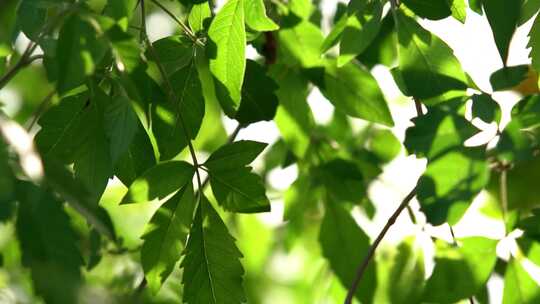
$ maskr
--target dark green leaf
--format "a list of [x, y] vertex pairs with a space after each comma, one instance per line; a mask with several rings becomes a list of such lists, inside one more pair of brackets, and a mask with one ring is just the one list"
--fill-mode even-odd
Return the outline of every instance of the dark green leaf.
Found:
[[41, 6], [32, 0], [24, 0], [21, 1], [17, 10], [17, 20], [22, 31], [28, 38], [35, 41], [40, 33], [43, 29], [46, 22], [47, 12], [46, 8]]
[[172, 75], [180, 70], [184, 70], [184, 73], [186, 73], [185, 67], [193, 62], [194, 50], [193, 43], [190, 39], [183, 35], [177, 35], [160, 39], [152, 43], [157, 54], [156, 55], [168, 75]]
[[533, 25], [529, 34], [529, 42], [527, 46], [532, 49], [531, 50], [529, 57], [531, 58], [533, 67], [536, 71], [540, 71], [540, 17], [537, 16], [534, 21]]
[[490, 123], [494, 121], [498, 123], [500, 122], [502, 113], [501, 114], [501, 109], [498, 103], [494, 100], [493, 100], [491, 96], [487, 94], [482, 94], [480, 95], [473, 95], [472, 98], [473, 102], [472, 107], [472, 111], [473, 117], [478, 117], [486, 122]]
[[132, 183], [128, 191], [122, 200], [122, 203], [138, 203], [147, 202], [157, 198], [162, 199], [185, 185], [189, 181], [191, 181], [195, 172], [195, 168], [188, 163], [181, 161], [170, 161], [166, 162], [163, 162], [150, 169]]
[[246, 300], [242, 285], [244, 271], [240, 261], [242, 254], [235, 244], [235, 240], [229, 233], [227, 228], [220, 217], [204, 196], [196, 212], [195, 218], [193, 222], [185, 252], [185, 256], [181, 266], [184, 270], [182, 282], [184, 286], [183, 302], [191, 304], [243, 304]]
[[129, 187], [133, 181], [147, 170], [156, 165], [156, 160], [150, 139], [144, 128], [139, 121], [135, 131], [135, 135], [127, 151], [120, 157], [116, 163], [115, 174], [125, 185]]
[[523, 0], [523, 5], [521, 9], [521, 11], [520, 20], [518, 24], [519, 26], [525, 23], [530, 19], [539, 11], [540, 7], [540, 0]]
[[402, 3], [412, 10], [415, 14], [421, 17], [433, 20], [437, 20], [442, 19], [451, 15], [452, 13], [449, 4], [446, 0], [402, 0]]
[[235, 119], [242, 124], [249, 124], [264, 120], [268, 121], [274, 118], [278, 104], [278, 99], [275, 93], [277, 89], [277, 85], [272, 78], [268, 77], [264, 68], [254, 61], [248, 59], [246, 69], [246, 78], [243, 85], [242, 92], [242, 99], [237, 113]]
[[[352, 216], [337, 202], [329, 201], [326, 205], [326, 210], [320, 230], [319, 239], [323, 255], [329, 262], [331, 269], [339, 279], [344, 288], [350, 287], [355, 277], [356, 271], [359, 262], [363, 260], [369, 249], [369, 238], [364, 232], [356, 223]], [[355, 296], [364, 303], [371, 303], [374, 295], [376, 282], [375, 263], [372, 262], [368, 267], [362, 281], [356, 291]]]
[[348, 201], [354, 203], [359, 203], [364, 198], [366, 191], [364, 182], [364, 178], [361, 171], [355, 163], [341, 159], [335, 159], [320, 166], [317, 170], [318, 175], [322, 182], [325, 186], [328, 193], [339, 201]]
[[32, 280], [37, 293], [41, 295], [47, 303], [75, 303], [78, 296], [78, 288], [81, 281], [80, 267], [84, 264], [77, 248], [75, 235], [70, 225], [69, 219], [62, 206], [51, 194], [27, 182], [21, 182], [17, 185], [20, 204], [17, 219], [17, 235], [22, 251], [22, 257], [23, 265], [30, 268], [32, 276]]
[[518, 24], [523, 0], [515, 0], [511, 1], [501, 0], [482, 0], [482, 4], [493, 33], [494, 38], [502, 61], [505, 66], [507, 62], [510, 43]]
[[211, 187], [214, 194], [219, 204], [229, 211], [243, 213], [254, 213], [270, 211], [270, 202], [266, 196], [264, 184], [260, 177], [256, 174], [251, 172], [249, 167], [227, 170], [209, 171]]
[[237, 168], [243, 167], [249, 164], [266, 148], [267, 144], [253, 141], [237, 141], [223, 146], [213, 153], [210, 156], [204, 164], [208, 168], [213, 171], [228, 170], [233, 170]]
[[195, 208], [195, 198], [193, 188], [191, 181], [187, 181], [187, 184], [171, 198], [164, 203], [156, 212], [146, 227], [145, 233], [142, 237], [144, 241], [141, 251], [141, 261], [148, 285], [153, 294], [157, 293], [165, 281], [171, 273], [176, 263], [181, 257], [183, 248], [192, 223], [193, 215]]
[[201, 126], [205, 110], [205, 104], [200, 82], [197, 76], [197, 72], [194, 64], [190, 64], [173, 74], [170, 80], [174, 88], [177, 88], [176, 98], [180, 99], [173, 104], [168, 100], [157, 100], [152, 107], [152, 130], [158, 145], [161, 160], [167, 160], [173, 158], [178, 154], [187, 146], [189, 141], [195, 138]]
[[113, 18], [122, 26], [124, 30], [127, 29], [129, 22], [130, 21], [136, 6], [138, 0], [116, 0], [114, 1], [107, 1], [107, 4], [104, 10], [104, 14]]
[[105, 51], [105, 46], [102, 39], [98, 37], [95, 27], [88, 22], [77, 15], [71, 15], [65, 22], [60, 31], [56, 55], [58, 67], [58, 80], [57, 87], [58, 91], [61, 95], [83, 84], [88, 76], [93, 74], [97, 64], [103, 56]]
[[518, 85], [527, 78], [529, 70], [528, 65], [518, 65], [520, 66], [505, 67], [493, 73], [490, 78], [490, 81], [494, 91], [500, 91], [504, 90], [509, 89]]

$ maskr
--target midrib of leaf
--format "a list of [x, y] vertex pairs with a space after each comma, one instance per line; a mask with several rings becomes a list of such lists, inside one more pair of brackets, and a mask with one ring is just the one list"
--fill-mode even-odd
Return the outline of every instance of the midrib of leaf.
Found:
[[[424, 54], [419, 46], [416, 41], [412, 31], [411, 32], [406, 23], [407, 22], [403, 22], [404, 28], [410, 35], [411, 37], [411, 41], [415, 46], [415, 47], [428, 68], [428, 70], [430, 73], [432, 79], [436, 82], [438, 87], [440, 88], [442, 87], [440, 82], [438, 78], [434, 76], [436, 75], [433, 71], [434, 69], [432, 65], [425, 54]], [[433, 34], [430, 33], [430, 36], [431, 34], [433, 39]]]
[[[176, 114], [174, 123], [174, 127], [171, 131], [171, 132], [170, 136], [173, 137], [175, 133], [181, 126], [179, 126], [179, 122], [181, 109], [180, 109], [183, 103], [191, 77], [192, 77], [192, 69], [194, 65], [194, 61], [193, 60], [190, 64], [186, 79], [183, 86], [181, 95], [178, 101], [178, 105], [176, 106], [175, 107], [176, 111], [175, 115]], [[188, 133], [190, 137], [194, 135]], [[185, 139], [189, 141], [189, 138]], [[188, 128], [187, 124], [185, 127]]]
[[216, 175], [212, 174], [210, 170], [209, 173], [210, 174], [212, 178], [214, 178], [229, 188], [245, 197], [246, 198], [250, 200], [253, 199], [247, 194], [246, 194], [240, 190], [241, 189], [236, 188], [223, 180]]
[[230, 19], [230, 21], [221, 26], [214, 29], [216, 32], [226, 27], [229, 33], [225, 36], [227, 48], [224, 49], [224, 57], [227, 59], [224, 66], [225, 67], [225, 71], [224, 75], [226, 84], [229, 80], [229, 71], [230, 61], [234, 61], [233, 56], [229, 56], [230, 54], [229, 50], [230, 46], [231, 39], [233, 35], [237, 34], [235, 30], [234, 24], [235, 16], [236, 16], [242, 0], [231, 0], [236, 1], [236, 5], [233, 12], [228, 15], [223, 16], [222, 20], [226, 19]]
[[[209, 279], [210, 287], [214, 304], [218, 304], [214, 288], [214, 280], [211, 273], [209, 265], [208, 256], [206, 248], [206, 240], [204, 232], [203, 222], [202, 205], [203, 201], [199, 199], [199, 209], [201, 221], [200, 232], [201, 232], [202, 244], [203, 248], [204, 260]], [[201, 195], [198, 196], [201, 197]]]

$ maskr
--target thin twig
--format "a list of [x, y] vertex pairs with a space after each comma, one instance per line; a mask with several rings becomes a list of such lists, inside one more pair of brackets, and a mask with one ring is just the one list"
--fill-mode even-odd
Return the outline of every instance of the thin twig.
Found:
[[202, 43], [186, 24], [178, 18], [169, 10], [158, 1], [156, 0], [149, 0], [157, 6], [168, 15], [179, 25], [182, 30], [192, 41], [200, 46], [205, 46]]
[[359, 266], [357, 270], [356, 276], [350, 288], [349, 288], [344, 304], [351, 304], [355, 293], [362, 278], [370, 262], [373, 258], [376, 250], [379, 245], [392, 225], [394, 224], [401, 213], [408, 205], [412, 199], [416, 196], [417, 190], [416, 186], [403, 200], [399, 206], [388, 220], [386, 224], [381, 231], [374, 242], [371, 246], [366, 256], [362, 262]]

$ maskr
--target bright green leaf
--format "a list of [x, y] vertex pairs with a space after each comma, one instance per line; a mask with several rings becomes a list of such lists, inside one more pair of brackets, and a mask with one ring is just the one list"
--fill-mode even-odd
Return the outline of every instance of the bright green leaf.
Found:
[[455, 90], [464, 91], [467, 87], [467, 78], [453, 52], [441, 39], [421, 27], [415, 20], [401, 12], [397, 12], [398, 25], [397, 23], [399, 46], [399, 67], [403, 80], [408, 92], [413, 96], [417, 98], [424, 99], [438, 96], [449, 91]]
[[216, 93], [224, 111], [228, 116], [233, 116], [239, 106], [241, 98], [241, 90], [244, 79], [245, 65], [245, 53], [246, 37], [244, 21], [244, 0], [228, 0], [211, 23], [208, 34], [209, 38], [207, 53], [210, 60], [210, 70], [215, 78]]
[[242, 99], [237, 113], [235, 119], [240, 123], [244, 125], [264, 120], [268, 121], [274, 118], [278, 104], [278, 99], [275, 93], [278, 87], [272, 78], [268, 77], [264, 68], [254, 61], [248, 59], [246, 70], [246, 78], [243, 85], [242, 92]]
[[263, 0], [244, 0], [245, 23], [252, 29], [258, 31], [276, 31], [280, 27], [271, 19], [266, 15], [266, 9]]

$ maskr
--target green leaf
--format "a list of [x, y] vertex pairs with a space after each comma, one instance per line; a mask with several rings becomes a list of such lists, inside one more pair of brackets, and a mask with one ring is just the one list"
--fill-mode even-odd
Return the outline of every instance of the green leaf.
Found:
[[500, 122], [502, 114], [501, 109], [498, 103], [489, 95], [484, 93], [480, 95], [473, 95], [472, 98], [473, 102], [472, 107], [472, 111], [473, 117], [478, 117], [484, 121], [489, 123], [494, 121], [498, 123]]
[[47, 185], [53, 189], [75, 210], [88, 221], [87, 222], [98, 231], [112, 240], [115, 240], [115, 232], [110, 218], [104, 209], [97, 204], [97, 202], [92, 200], [90, 192], [82, 182], [74, 178], [72, 173], [61, 163], [53, 159], [43, 159], [43, 162]]
[[36, 41], [40, 33], [43, 29], [46, 22], [47, 12], [46, 8], [41, 6], [36, 3], [38, 1], [28, 0], [21, 1], [17, 10], [17, 21], [19, 26], [24, 34], [30, 39]]
[[125, 30], [126, 30], [128, 26], [134, 11], [137, 4], [137, 0], [117, 0], [113, 1], [107, 1], [107, 4], [104, 9], [104, 14], [111, 17], [115, 19], [120, 26]]
[[279, 26], [271, 19], [266, 15], [266, 9], [263, 0], [244, 0], [245, 23], [252, 29], [258, 31], [274, 31], [279, 29]]
[[82, 137], [83, 142], [78, 148], [74, 161], [74, 172], [77, 179], [81, 180], [86, 187], [90, 190], [93, 200], [98, 202], [108, 182], [108, 179], [112, 176], [113, 164], [111, 157], [111, 151], [104, 126], [104, 121], [103, 104], [106, 104], [109, 99], [104, 93], [97, 90], [89, 101], [84, 112], [81, 117], [80, 124], [80, 128], [86, 128], [86, 134], [77, 134]]
[[160, 154], [160, 160], [166, 160], [171, 159], [181, 152], [188, 144], [190, 140], [194, 139], [198, 133], [205, 113], [205, 105], [201, 85], [196, 71], [195, 64], [191, 63], [171, 76], [170, 81], [173, 87], [178, 89], [176, 97], [180, 99], [173, 104], [168, 99], [155, 101], [152, 107], [152, 130], [157, 142]]
[[251, 168], [246, 167], [229, 170], [210, 170], [209, 173], [212, 190], [217, 201], [222, 207], [231, 212], [246, 213], [253, 213], [266, 212], [270, 211], [270, 202], [266, 196], [264, 184], [260, 177], [256, 174], [251, 172]]
[[394, 134], [389, 130], [379, 130], [374, 133], [369, 145], [369, 149], [380, 159], [384, 162], [388, 162], [392, 160], [400, 154], [401, 148], [401, 144]]
[[189, 163], [182, 161], [170, 161], [160, 163], [147, 171], [133, 182], [129, 188], [127, 194], [122, 198], [122, 203], [138, 203], [147, 202], [157, 198], [162, 199], [185, 185], [189, 181], [191, 181], [195, 172], [195, 168]]
[[521, 10], [520, 20], [518, 24], [518, 26], [520, 26], [527, 22], [530, 19], [539, 11], [540, 7], [540, 0], [523, 0], [523, 4]]
[[160, 39], [152, 43], [157, 57], [168, 75], [170, 76], [183, 69], [185, 74], [185, 67], [192, 63], [194, 52], [193, 42], [190, 39], [183, 35], [176, 35]]
[[529, 56], [531, 58], [533, 67], [536, 71], [540, 71], [540, 17], [537, 16], [535, 19], [532, 27], [529, 34], [529, 41], [527, 47], [532, 48]]
[[135, 135], [128, 149], [117, 161], [114, 173], [124, 184], [129, 187], [133, 181], [147, 170], [156, 165], [156, 160], [153, 148], [147, 133], [139, 121], [135, 131]]
[[423, 18], [434, 20], [439, 20], [447, 17], [452, 14], [449, 4], [450, 0], [402, 0], [402, 3], [412, 10], [415, 14]]
[[278, 65], [272, 65], [270, 73], [275, 80], [279, 87], [276, 93], [280, 104], [279, 105], [274, 120], [285, 142], [297, 157], [303, 158], [310, 146], [312, 133], [315, 126], [314, 118], [310, 107], [307, 102], [308, 90], [308, 81], [298, 73], [288, 69], [286, 66]]
[[348, 24], [348, 20], [349, 18], [348, 14], [344, 14], [333, 27], [331, 31], [326, 38], [325, 38], [321, 47], [321, 53], [324, 54], [334, 46], [340, 42], [338, 41], [340, 41], [344, 31]]
[[416, 98], [425, 99], [438, 96], [449, 91], [455, 90], [464, 91], [467, 87], [467, 78], [453, 52], [441, 39], [424, 29], [413, 19], [398, 10], [397, 15], [398, 25], [397, 23], [399, 46], [399, 67], [403, 80], [408, 92]]
[[244, 22], [244, 7], [243, 0], [229, 0], [218, 13], [212, 22], [209, 29], [208, 35], [210, 40], [208, 46], [207, 53], [210, 60], [210, 70], [215, 78], [216, 92], [220, 98], [219, 100], [225, 113], [229, 116], [233, 116], [238, 108], [241, 100], [241, 90], [244, 79], [245, 65], [245, 54], [246, 36]]
[[131, 102], [125, 94], [124, 92], [117, 90], [124, 90], [120, 87], [116, 87], [117, 91], [108, 101], [105, 105], [104, 114], [104, 126], [106, 134], [110, 144], [110, 153], [112, 162], [114, 165], [120, 157], [127, 152], [137, 132], [139, 121], [135, 112], [132, 107]]
[[78, 150], [83, 143], [85, 134], [89, 131], [81, 126], [81, 119], [87, 109], [87, 104], [89, 103], [88, 94], [79, 94], [81, 95], [70, 96], [61, 100], [59, 104], [53, 106], [40, 118], [38, 122], [41, 127], [41, 129], [36, 136], [35, 141], [37, 146], [43, 157], [49, 157], [53, 156], [66, 163], [72, 163]]
[[[419, 303], [421, 298], [424, 287], [425, 275], [423, 252], [413, 244], [412, 244], [407, 240], [399, 245], [396, 249], [395, 255], [392, 259], [392, 263], [388, 274], [388, 291], [391, 302], [396, 304]], [[382, 265], [379, 261], [378, 266]]]
[[478, 14], [482, 15], [483, 14], [482, 5], [482, 0], [468, 0], [470, 9], [477, 13]]
[[518, 24], [523, 0], [505, 1], [507, 0], [482, 0], [482, 4], [492, 31], [502, 61], [505, 66], [507, 62], [510, 43]]
[[325, 97], [335, 106], [337, 110], [350, 116], [389, 126], [393, 126], [393, 120], [385, 99], [374, 77], [362, 67], [354, 63], [350, 63], [342, 67], [337, 67], [335, 61], [328, 61], [323, 72], [321, 69], [313, 69], [308, 72]]
[[188, 19], [189, 24], [193, 32], [197, 34], [204, 30], [208, 28], [208, 22], [210, 22], [212, 15], [208, 1], [202, 3], [198, 3], [193, 5], [189, 14]]
[[528, 65], [517, 65], [519, 66], [505, 67], [495, 72], [491, 75], [490, 80], [492, 87], [494, 91], [500, 91], [510, 89], [518, 85], [522, 82], [528, 77], [529, 67]]
[[[319, 240], [322, 250], [322, 254], [329, 262], [331, 269], [345, 288], [350, 288], [355, 277], [358, 265], [365, 257], [369, 248], [369, 238], [364, 232], [356, 223], [352, 216], [339, 204], [340, 202], [329, 201], [326, 205], [326, 211], [320, 229]], [[355, 297], [364, 303], [371, 303], [374, 295], [376, 280], [375, 263], [372, 262], [368, 267], [362, 281], [356, 290]]]
[[229, 233], [227, 228], [220, 217], [204, 196], [197, 209], [190, 233], [190, 237], [186, 246], [185, 256], [181, 266], [184, 270], [182, 281], [184, 287], [183, 302], [190, 304], [237, 304], [247, 302], [242, 285], [244, 271], [240, 261], [242, 254], [235, 244], [235, 240]]
[[354, 203], [360, 203], [365, 197], [366, 192], [363, 174], [355, 163], [342, 159], [335, 159], [323, 164], [317, 168], [317, 175], [325, 186], [327, 191], [332, 198], [335, 198], [339, 201], [346, 201]]
[[488, 184], [490, 175], [489, 166], [485, 158], [485, 153], [482, 148], [476, 148], [474, 149], [450, 150], [429, 161], [426, 171], [418, 181], [418, 191], [417, 198], [420, 203], [422, 211], [426, 214], [427, 221], [433, 225], [440, 225], [447, 222], [451, 225], [456, 224], [461, 218], [478, 193]]
[[406, 136], [404, 144], [408, 151], [415, 154], [420, 157], [425, 157], [429, 160], [436, 158], [448, 151], [458, 150], [462, 148], [465, 141], [476, 133], [477, 129], [468, 121], [460, 115], [437, 108], [433, 108], [425, 115], [413, 119], [414, 126], [407, 129]]
[[112, 26], [106, 33], [108, 39], [111, 46], [111, 48], [116, 59], [116, 64], [120, 71], [126, 71], [131, 72], [136, 69], [140, 62], [140, 51], [141, 51], [139, 43], [135, 40], [133, 36], [125, 32], [118, 26]]
[[[377, 35], [381, 26], [382, 21], [383, 5], [378, 1], [373, 1], [373, 2], [358, 4], [360, 7], [349, 13], [347, 24], [342, 33], [340, 43], [340, 54], [337, 61], [339, 67], [343, 66], [360, 54], [370, 45]], [[349, 10], [351, 11], [353, 6], [354, 1], [349, 4]]]
[[268, 144], [254, 141], [237, 141], [223, 146], [210, 155], [204, 164], [208, 168], [213, 171], [228, 170], [233, 170], [240, 167], [243, 167], [249, 164], [266, 148]]
[[263, 67], [254, 61], [248, 59], [246, 70], [246, 78], [242, 90], [242, 99], [237, 113], [235, 117], [236, 120], [243, 125], [253, 123], [260, 121], [268, 121], [274, 118], [278, 104], [278, 99], [275, 93], [278, 87], [274, 80], [268, 76], [267, 77], [266, 71]]
[[518, 304], [535, 303], [540, 301], [540, 288], [535, 280], [531, 276], [523, 266], [519, 260], [512, 257], [507, 266], [504, 278], [503, 304]]
[[0, 177], [0, 223], [9, 218], [12, 212], [11, 204], [9, 205], [7, 204], [14, 199], [15, 181], [12, 170], [9, 164], [8, 159], [8, 155], [7, 146], [4, 141], [0, 135], [0, 172], [4, 172]]
[[437, 245], [435, 261], [435, 267], [431, 276], [426, 283], [424, 291], [423, 301], [434, 303], [455, 303], [460, 300], [465, 299], [474, 295], [485, 285], [493, 270], [497, 259], [496, 250], [497, 241], [480, 237], [471, 237], [458, 240], [458, 247], [452, 247], [440, 241]]
[[17, 185], [19, 204], [16, 227], [18, 239], [22, 250], [22, 263], [31, 270], [33, 284], [36, 291], [48, 303], [77, 303], [79, 285], [81, 281], [80, 267], [84, 264], [77, 247], [75, 234], [70, 225], [69, 219], [62, 206], [51, 194], [27, 182], [21, 182]]
[[192, 223], [193, 215], [195, 208], [195, 198], [192, 184], [189, 180], [186, 185], [171, 198], [164, 203], [156, 212], [146, 227], [145, 233], [142, 237], [144, 241], [141, 251], [141, 261], [142, 265], [148, 285], [153, 294], [157, 294], [160, 289], [173, 270], [176, 263], [181, 257], [183, 248]]
[[312, 23], [306, 20], [298, 21], [296, 16], [292, 15], [287, 15], [282, 22], [282, 27], [278, 32], [278, 58], [280, 63], [284, 63], [291, 66], [312, 67], [320, 65], [322, 61], [320, 51], [323, 44], [324, 38], [320, 29]]
[[457, 20], [464, 24], [466, 20], [466, 12], [467, 6], [465, 2], [465, 0], [446, 0], [446, 1], [449, 6], [452, 13], [452, 16]]
[[395, 26], [394, 19], [391, 13], [383, 18], [379, 32], [370, 45], [366, 48], [364, 52], [357, 57], [358, 61], [365, 65], [370, 69], [377, 64], [382, 64], [390, 67], [394, 65], [395, 59], [397, 56], [397, 44], [394, 42], [397, 41], [397, 34], [395, 30]]
[[83, 84], [88, 76], [92, 75], [99, 61], [103, 56], [105, 52], [105, 46], [102, 39], [98, 37], [95, 27], [86, 20], [77, 15], [71, 15], [65, 22], [60, 30], [56, 54], [58, 69], [58, 77], [57, 88], [60, 95]]

